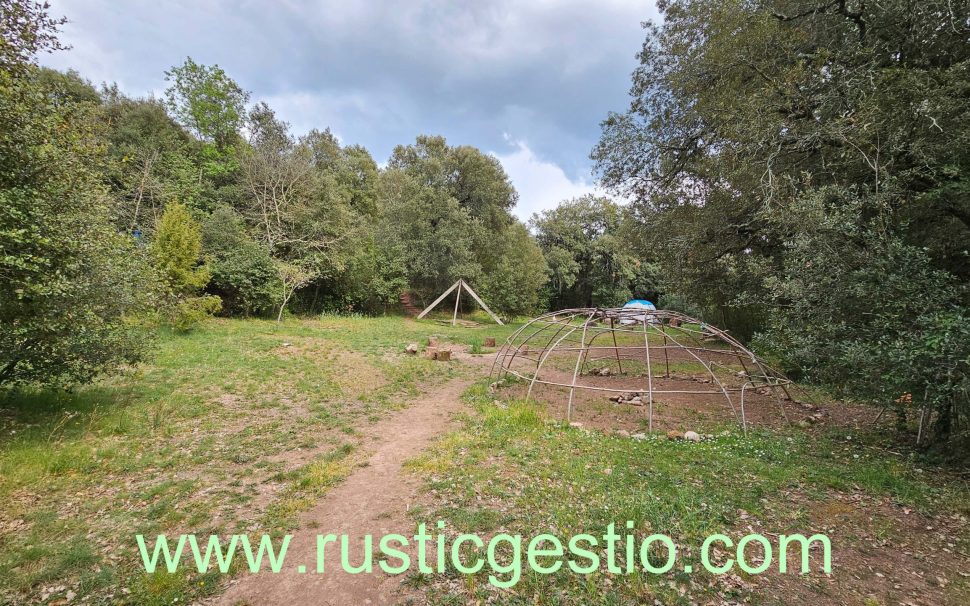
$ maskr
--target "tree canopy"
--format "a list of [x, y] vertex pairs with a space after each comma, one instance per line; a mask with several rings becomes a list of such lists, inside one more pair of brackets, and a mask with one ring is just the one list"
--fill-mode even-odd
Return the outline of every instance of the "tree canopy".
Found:
[[686, 0], [660, 3], [664, 22], [646, 25], [646, 37], [633, 78], [631, 109], [608, 117], [593, 157], [604, 183], [632, 198], [641, 233], [664, 267], [668, 289], [716, 310], [734, 310], [735, 321], [754, 325], [792, 372], [821, 381], [856, 398], [887, 403], [909, 392], [917, 406], [932, 406], [937, 430], [945, 439], [957, 414], [968, 414], [968, 350], [950, 350], [954, 364], [929, 369], [912, 361], [936, 343], [955, 343], [966, 321], [970, 223], [969, 171], [970, 52], [967, 2], [725, 2]]

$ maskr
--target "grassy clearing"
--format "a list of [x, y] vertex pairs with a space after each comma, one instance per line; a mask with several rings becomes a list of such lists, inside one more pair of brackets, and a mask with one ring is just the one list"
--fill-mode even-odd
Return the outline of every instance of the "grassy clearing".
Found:
[[[565, 537], [584, 532], [601, 536], [609, 522], [620, 528], [630, 519], [640, 537], [653, 533], [669, 534], [684, 552], [669, 575], [577, 575], [565, 570], [549, 576], [525, 574], [513, 590], [498, 590], [488, 584], [487, 570], [471, 578], [434, 579], [427, 593], [432, 604], [494, 603], [499, 604], [667, 604], [718, 603], [722, 600], [788, 604], [793, 596], [774, 598], [777, 583], [742, 575], [714, 577], [705, 573], [684, 574], [683, 563], [701, 571], [698, 551], [705, 536], [723, 531], [739, 537], [753, 530], [772, 533], [828, 532], [836, 548], [836, 563], [864, 571], [868, 561], [851, 562], [858, 547], [880, 565], [890, 565], [868, 542], [874, 539], [863, 527], [870, 522], [846, 518], [843, 514], [868, 507], [941, 517], [945, 522], [923, 522], [937, 527], [953, 518], [964, 531], [970, 508], [970, 493], [965, 484], [944, 484], [920, 468], [917, 461], [893, 457], [860, 444], [858, 437], [836, 432], [824, 439], [794, 430], [782, 433], [754, 432], [745, 440], [734, 427], [725, 426], [715, 439], [697, 444], [654, 436], [642, 441], [569, 427], [546, 419], [537, 407], [514, 401], [498, 406], [482, 382], [465, 394], [478, 412], [467, 420], [465, 429], [443, 439], [434, 450], [409, 464], [427, 478], [431, 504], [420, 515], [423, 520], [443, 519], [454, 532], [507, 533], [529, 537], [546, 532]], [[904, 541], [936, 543], [940, 530], [909, 536], [893, 516], [871, 514], [885, 554]], [[966, 580], [951, 569], [930, 567], [946, 584], [932, 583], [948, 603], [965, 603], [970, 594]], [[811, 576], [799, 581], [799, 600], [808, 603], [841, 602], [824, 577]], [[943, 537], [942, 548], [951, 552], [958, 565], [970, 548], [970, 536]], [[883, 598], [874, 594], [868, 604], [883, 604]], [[873, 590], [881, 579], [872, 576]]]
[[140, 574], [133, 537], [137, 533], [230, 533], [254, 528], [278, 531], [291, 527], [298, 514], [353, 469], [357, 431], [390, 410], [401, 408], [422, 388], [464, 371], [459, 364], [442, 364], [400, 354], [405, 344], [437, 334], [443, 342], [466, 345], [486, 334], [503, 340], [512, 327], [454, 328], [393, 318], [324, 317], [317, 319], [290, 319], [278, 325], [270, 320], [215, 320], [187, 335], [161, 334], [154, 359], [119, 376], [70, 392], [7, 392], [0, 398], [0, 605], [63, 599], [69, 592], [87, 603], [183, 604], [217, 589], [217, 576]]

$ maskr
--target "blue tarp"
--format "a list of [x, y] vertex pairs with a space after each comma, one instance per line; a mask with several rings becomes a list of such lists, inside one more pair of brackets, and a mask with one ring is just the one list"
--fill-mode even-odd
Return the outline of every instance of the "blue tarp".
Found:
[[623, 307], [626, 308], [641, 308], [645, 309], [656, 310], [656, 306], [651, 302], [646, 300], [638, 299], [634, 299], [627, 302]]

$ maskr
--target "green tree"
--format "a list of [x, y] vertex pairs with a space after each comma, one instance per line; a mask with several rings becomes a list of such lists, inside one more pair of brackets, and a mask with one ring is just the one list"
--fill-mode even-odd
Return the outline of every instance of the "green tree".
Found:
[[158, 223], [150, 248], [156, 268], [172, 300], [168, 320], [171, 325], [178, 330], [188, 330], [205, 318], [221, 310], [221, 300], [216, 296], [197, 296], [208, 283], [211, 276], [208, 268], [202, 261], [202, 237], [200, 225], [194, 220], [186, 207], [174, 201], [166, 207]]
[[59, 27], [67, 22], [66, 17], [53, 18], [47, 13], [48, 5], [26, 0], [0, 0], [0, 39], [3, 43], [0, 47], [0, 70], [13, 80], [21, 78], [28, 72], [36, 72], [36, 55], [41, 52], [51, 52], [65, 48], [57, 38]]
[[173, 84], [164, 92], [169, 108], [177, 120], [201, 139], [223, 147], [234, 141], [245, 120], [246, 114], [245, 106], [249, 99], [249, 93], [243, 89], [217, 65], [208, 66], [196, 63], [188, 56], [184, 63], [165, 72], [166, 80]]
[[278, 319], [282, 318], [286, 306], [297, 292], [322, 277], [337, 275], [346, 268], [346, 252], [356, 232], [347, 196], [339, 187], [333, 174], [319, 165], [320, 158], [313, 134], [298, 141], [293, 140], [286, 123], [278, 120], [268, 105], [258, 104], [249, 117], [250, 144], [242, 154], [243, 178], [250, 195], [244, 201], [243, 214], [253, 228], [255, 238], [274, 261], [279, 280]]
[[621, 305], [630, 299], [639, 263], [630, 250], [620, 232], [624, 216], [620, 207], [606, 198], [589, 195], [560, 203], [556, 208], [534, 215], [531, 224], [550, 268], [549, 300], [552, 307], [556, 309], [595, 306], [611, 307]]
[[475, 219], [481, 222], [494, 232], [500, 231], [512, 222], [509, 212], [518, 200], [518, 195], [498, 159], [470, 146], [450, 147], [444, 137], [420, 135], [413, 145], [396, 147], [387, 166], [402, 170], [422, 184], [439, 189], [453, 198]]
[[[657, 251], [675, 293], [707, 305], [735, 308], [762, 322], [765, 340], [791, 345], [786, 360], [794, 370], [865, 400], [891, 405], [906, 392], [916, 408], [927, 408], [939, 442], [949, 440], [956, 417], [970, 414], [970, 402], [958, 379], [941, 380], [946, 364], [934, 371], [904, 362], [928, 343], [950, 338], [932, 333], [952, 324], [935, 319], [966, 316], [970, 230], [970, 126], [970, 28], [967, 1], [853, 3], [800, 1], [757, 2], [688, 0], [662, 3], [663, 24], [649, 24], [631, 90], [634, 99], [628, 112], [608, 116], [593, 156], [604, 183], [631, 197], [646, 245]], [[894, 293], [916, 296], [914, 307], [886, 308]], [[895, 356], [884, 355], [886, 347], [904, 348]], [[941, 385], [951, 385], [946, 398], [936, 390]]]
[[43, 81], [33, 60], [36, 53], [57, 48], [56, 27], [63, 20], [51, 19], [39, 3], [3, 0], [0, 7], [0, 255], [0, 384], [26, 383], [57, 384], [86, 381], [101, 373], [140, 359], [149, 341], [134, 321], [150, 304], [154, 286], [144, 257], [131, 240], [118, 234], [111, 225], [108, 199], [96, 170], [100, 161], [91, 103], [73, 101], [71, 90], [56, 82]]
[[119, 228], [125, 231], [140, 231], [148, 237], [152, 234], [164, 208], [169, 202], [180, 201], [193, 208], [207, 208], [206, 199], [210, 194], [207, 181], [200, 179], [202, 169], [201, 146], [168, 115], [163, 104], [155, 99], [130, 99], [112, 87], [106, 90], [104, 103], [101, 110], [107, 154], [107, 162], [103, 172], [116, 202], [116, 221]]
[[484, 227], [444, 189], [420, 182], [415, 177], [400, 169], [391, 168], [382, 175], [382, 215], [378, 233], [387, 265], [399, 267], [409, 288], [428, 301], [461, 277], [475, 285], [481, 275], [482, 267], [476, 256], [476, 242], [484, 241]]
[[503, 238], [494, 243], [499, 249], [498, 261], [492, 269], [480, 279], [477, 289], [492, 310], [506, 317], [531, 314], [542, 308], [545, 301], [541, 301], [541, 292], [548, 280], [549, 268], [542, 251], [524, 224], [515, 221], [506, 231]]
[[[413, 145], [396, 147], [382, 176], [382, 212], [379, 239], [383, 244], [383, 258], [401, 260], [399, 266], [410, 289], [424, 299], [435, 296], [460, 277], [481, 288], [496, 311], [507, 315], [533, 308], [538, 291], [544, 282], [545, 265], [523, 238], [532, 239], [509, 212], [519, 198], [498, 159], [469, 146], [451, 147], [441, 136], [419, 136]], [[516, 263], [510, 256], [513, 250], [523, 254], [535, 264]], [[502, 291], [503, 285], [527, 289], [516, 293]]]
[[182, 203], [174, 202], [166, 207], [160, 219], [150, 247], [156, 266], [169, 289], [177, 295], [187, 295], [195, 293], [205, 287], [210, 278], [209, 269], [201, 262], [202, 238], [200, 225], [193, 219], [187, 208]]

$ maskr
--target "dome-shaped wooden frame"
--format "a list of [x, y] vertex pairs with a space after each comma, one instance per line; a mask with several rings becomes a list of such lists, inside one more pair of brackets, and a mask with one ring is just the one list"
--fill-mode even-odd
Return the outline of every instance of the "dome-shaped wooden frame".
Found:
[[[745, 413], [745, 397], [750, 390], [771, 391], [783, 417], [787, 420], [782, 398], [791, 399], [787, 387], [792, 382], [765, 363], [726, 332], [689, 316], [675, 311], [634, 308], [579, 308], [546, 313], [531, 320], [510, 336], [497, 353], [490, 372], [491, 380], [499, 382], [510, 376], [528, 383], [527, 402], [537, 384], [568, 389], [567, 419], [572, 420], [576, 390], [593, 390], [618, 394], [629, 392], [629, 388], [612, 387], [592, 383], [587, 372], [590, 365], [602, 360], [615, 361], [622, 375], [624, 361], [636, 361], [644, 365], [643, 384], [635, 390], [646, 402], [649, 429], [653, 430], [654, 398], [664, 394], [722, 394], [735, 417], [746, 433], [748, 422]], [[675, 350], [680, 358], [698, 363], [710, 378], [696, 388], [680, 386], [675, 390], [655, 383], [655, 379], [671, 378], [671, 357]], [[575, 355], [570, 381], [545, 376], [543, 371], [550, 358]], [[729, 364], [740, 370], [733, 371], [739, 381], [725, 382], [714, 369], [727, 369]], [[659, 366], [664, 374], [655, 376]]]

